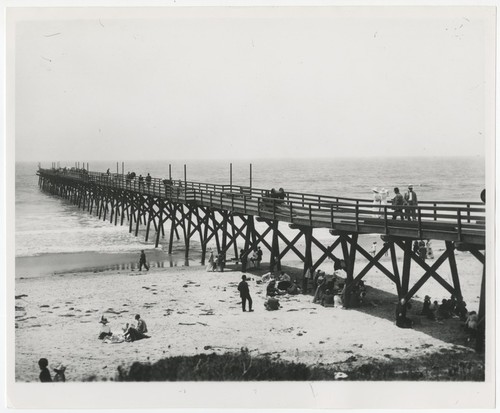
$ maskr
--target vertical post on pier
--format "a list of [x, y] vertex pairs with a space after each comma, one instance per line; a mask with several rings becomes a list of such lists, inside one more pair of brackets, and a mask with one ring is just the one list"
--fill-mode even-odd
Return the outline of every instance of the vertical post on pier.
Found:
[[[407, 295], [408, 291], [410, 275], [411, 260], [412, 248], [412, 239], [407, 239], [403, 241], [404, 245], [404, 250], [403, 263], [401, 284], [400, 293], [398, 299], [399, 302]], [[406, 316], [407, 306], [407, 302], [403, 302], [405, 303], [401, 303], [401, 315], [404, 319]], [[398, 307], [400, 304], [398, 302]]]
[[122, 175], [124, 175], [124, 163], [122, 160]]
[[[358, 233], [353, 233], [351, 237], [351, 244], [349, 253], [348, 258], [346, 276], [345, 291], [345, 295], [343, 298], [345, 308], [349, 308], [352, 290], [354, 286], [354, 274], [355, 258], [357, 249], [358, 241]], [[348, 235], [342, 235], [342, 237], [346, 237]]]
[[230, 191], [232, 191], [232, 163], [230, 163]]
[[308, 285], [308, 278], [305, 277], [306, 272], [309, 271], [312, 276], [312, 234], [313, 230], [312, 227], [304, 227], [302, 230], [305, 240], [305, 255], [303, 275], [302, 288], [304, 294], [307, 293]]
[[171, 164], [169, 164], [169, 180], [171, 180]]
[[250, 163], [249, 174], [250, 172], [249, 180], [249, 184], [251, 190], [252, 187], [252, 164]]
[[186, 191], [187, 174], [187, 171], [186, 164], [184, 164], [184, 187]]
[[117, 176], [119, 173], [119, 162], [116, 163], [117, 168], [116, 170], [117, 172]]
[[475, 349], [479, 352], [484, 352], [485, 330], [485, 279], [486, 259], [485, 255], [484, 259], [482, 279], [481, 283], [480, 298], [478, 312], [478, 330]]
[[279, 272], [281, 269], [281, 264], [279, 256], [280, 252], [279, 251], [278, 230], [278, 226], [279, 220], [272, 220], [272, 244], [270, 262], [271, 271], [275, 271], [275, 267]]

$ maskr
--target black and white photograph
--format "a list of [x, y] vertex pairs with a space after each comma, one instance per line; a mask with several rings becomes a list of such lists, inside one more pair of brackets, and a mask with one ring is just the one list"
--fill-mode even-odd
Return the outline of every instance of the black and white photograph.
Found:
[[172, 5], [168, 7], [16, 7], [6, 8], [6, 117], [7, 395], [12, 407], [193, 408], [494, 408], [495, 324], [494, 264], [496, 7], [487, 6], [286, 6], [262, 7]]

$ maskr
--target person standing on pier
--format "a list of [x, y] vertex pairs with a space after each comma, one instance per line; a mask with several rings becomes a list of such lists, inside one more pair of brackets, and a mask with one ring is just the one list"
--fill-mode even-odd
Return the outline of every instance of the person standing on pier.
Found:
[[141, 252], [139, 264], [139, 271], [142, 271], [142, 267], [143, 265], [146, 269], [146, 271], [149, 271], [149, 267], [146, 261], [146, 258], [144, 250], [141, 251]]
[[404, 199], [400, 192], [398, 187], [395, 187], [394, 190], [395, 195], [393, 199], [392, 200], [392, 205], [394, 206], [394, 210], [393, 214], [392, 219], [397, 219], [398, 215], [403, 221], [404, 219], [402, 209], [403, 209]]
[[253, 312], [252, 305], [252, 299], [250, 295], [249, 290], [248, 284], [246, 281], [246, 275], [242, 275], [242, 281], [239, 283], [238, 288], [239, 293], [240, 291], [240, 296], [242, 300], [242, 311], [246, 313], [246, 302], [248, 299], [249, 308], [248, 312]]
[[[404, 198], [405, 201], [408, 206], [412, 207], [416, 207], [418, 204], [417, 195], [413, 190], [413, 185], [409, 183], [408, 188], [408, 192], [405, 193]], [[416, 208], [407, 208], [406, 211], [406, 216], [408, 220], [416, 220], [417, 214]]]
[[146, 180], [146, 184], [148, 188], [148, 190], [151, 184], [152, 176], [151, 178], [150, 173], [148, 173], [145, 179]]

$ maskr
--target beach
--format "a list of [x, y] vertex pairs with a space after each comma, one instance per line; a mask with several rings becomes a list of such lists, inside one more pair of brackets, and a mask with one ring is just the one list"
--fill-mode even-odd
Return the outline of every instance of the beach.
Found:
[[[432, 322], [419, 314], [425, 294], [436, 300], [449, 297], [449, 293], [435, 281], [429, 280], [412, 300], [413, 306], [408, 315], [416, 322], [413, 329], [401, 329], [395, 326], [396, 287], [380, 270], [372, 268], [364, 278], [367, 288], [366, 302], [359, 308], [346, 309], [312, 304], [312, 294], [280, 295], [281, 308], [277, 311], [265, 311], [266, 283], [260, 283], [261, 275], [269, 271], [265, 262], [261, 270], [251, 269], [246, 273], [255, 312], [242, 312], [237, 286], [242, 276], [240, 264], [230, 263], [223, 272], [207, 272], [203, 265], [168, 267], [153, 265], [149, 271], [140, 271], [128, 267], [87, 271], [66, 271], [44, 276], [17, 278], [15, 288], [16, 346], [15, 381], [38, 382], [38, 360], [42, 357], [49, 359], [49, 370], [61, 363], [66, 365], [66, 381], [115, 380], [118, 366], [127, 367], [136, 361], [153, 363], [163, 358], [171, 356], [234, 352], [246, 347], [252, 356], [264, 355], [307, 365], [323, 365], [347, 375], [354, 366], [377, 361], [390, 363], [399, 359], [416, 359], [430, 354], [449, 353], [463, 354], [474, 353], [473, 346], [468, 341], [460, 320], [456, 318]], [[456, 257], [462, 291], [469, 311], [478, 309], [482, 266], [470, 253], [456, 251]], [[134, 314], [139, 314], [147, 323], [150, 338], [134, 342], [108, 343], [98, 339], [100, 318], [104, 315], [109, 320], [112, 333], [119, 333], [126, 322], [134, 322]], [[283, 262], [283, 269], [293, 277], [299, 278], [302, 271], [300, 262]], [[446, 262], [437, 272], [446, 280], [451, 280], [449, 266]], [[415, 265], [409, 287], [424, 273]], [[333, 273], [333, 262], [327, 261], [321, 268], [328, 273]], [[391, 270], [390, 257], [382, 258], [382, 264]], [[367, 262], [359, 257], [356, 264], [359, 271]], [[436, 242], [434, 255], [439, 256], [441, 245]]]

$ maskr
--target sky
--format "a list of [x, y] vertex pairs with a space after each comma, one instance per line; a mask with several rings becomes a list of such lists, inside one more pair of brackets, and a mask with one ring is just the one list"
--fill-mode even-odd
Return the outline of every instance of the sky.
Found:
[[176, 159], [232, 159], [409, 156], [483, 156], [491, 128], [486, 124], [493, 105], [487, 91], [493, 90], [491, 57], [495, 52], [491, 8], [301, 8], [200, 8], [128, 9], [106, 8], [26, 10], [7, 13], [12, 33], [7, 63], [14, 75], [8, 85], [15, 95], [12, 103], [16, 161], [66, 161]]

